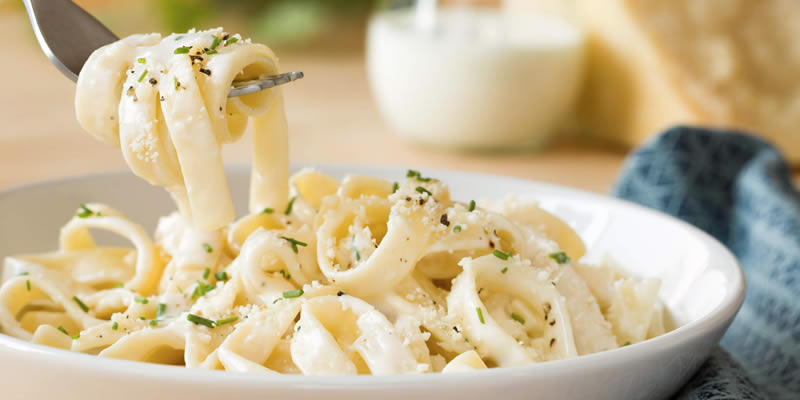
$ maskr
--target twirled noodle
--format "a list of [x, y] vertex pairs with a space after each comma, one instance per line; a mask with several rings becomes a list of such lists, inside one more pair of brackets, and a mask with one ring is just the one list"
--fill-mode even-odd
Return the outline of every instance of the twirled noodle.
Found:
[[[89, 132], [105, 142], [119, 145], [133, 172], [149, 181], [164, 186], [174, 197], [180, 212], [160, 218], [153, 241], [141, 227], [105, 204], [83, 204], [62, 229], [57, 252], [7, 257], [0, 283], [0, 329], [7, 334], [33, 342], [104, 357], [251, 373], [283, 373], [312, 375], [397, 374], [458, 371], [526, 365], [608, 350], [665, 333], [664, 310], [657, 296], [659, 281], [633, 279], [611, 265], [591, 266], [576, 262], [585, 254], [584, 244], [568, 224], [534, 204], [512, 198], [479, 206], [452, 200], [445, 183], [410, 170], [404, 180], [393, 181], [349, 174], [340, 181], [312, 169], [304, 169], [289, 177], [286, 156], [286, 126], [280, 92], [274, 89], [238, 98], [226, 98], [232, 80], [279, 71], [271, 50], [217, 30], [162, 37], [138, 34], [102, 48], [91, 56], [80, 77], [76, 99], [78, 119]], [[254, 160], [249, 214], [235, 221], [220, 156], [220, 145], [240, 138], [249, 120], [254, 136]], [[89, 230], [106, 230], [129, 240], [132, 248], [97, 245]]]
[[76, 95], [76, 113], [83, 128], [98, 139], [121, 147], [123, 156], [133, 172], [150, 183], [163, 186], [174, 198], [182, 214], [202, 231], [219, 229], [234, 219], [234, 211], [225, 178], [221, 155], [221, 145], [241, 138], [251, 118], [253, 127], [253, 162], [250, 211], [254, 213], [267, 207], [284, 208], [288, 199], [288, 144], [282, 96], [278, 88], [240, 97], [227, 97], [233, 80], [246, 80], [277, 73], [279, 69], [277, 58], [267, 46], [248, 42], [237, 35], [228, 35], [218, 28], [207, 31], [161, 37], [157, 34], [134, 35], [98, 49], [88, 59], [78, 79]]

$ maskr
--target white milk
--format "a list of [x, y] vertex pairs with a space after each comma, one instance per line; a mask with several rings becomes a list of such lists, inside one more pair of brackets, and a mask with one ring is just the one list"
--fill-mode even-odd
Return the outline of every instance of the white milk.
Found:
[[412, 9], [389, 11], [377, 15], [371, 20], [368, 33], [367, 58], [369, 76], [375, 98], [386, 119], [398, 133], [416, 141], [438, 145], [480, 149], [517, 148], [536, 145], [550, 136], [568, 111], [576, 96], [582, 80], [583, 36], [576, 27], [557, 17], [530, 14], [517, 15], [489, 9], [443, 8], [437, 10], [435, 16], [420, 23]]

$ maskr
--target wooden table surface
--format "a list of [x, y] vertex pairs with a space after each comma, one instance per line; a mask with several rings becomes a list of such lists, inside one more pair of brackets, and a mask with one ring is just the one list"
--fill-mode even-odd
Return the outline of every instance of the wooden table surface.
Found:
[[[283, 56], [281, 61], [284, 70], [304, 70], [306, 77], [285, 90], [290, 131], [291, 161], [307, 165], [330, 163], [366, 164], [412, 167], [416, 169], [443, 168], [515, 176], [576, 187], [598, 192], [608, 191], [624, 158], [625, 152], [580, 143], [558, 144], [539, 152], [512, 154], [470, 154], [441, 152], [409, 144], [393, 135], [380, 116], [370, 94], [362, 56], [322, 57], [321, 56]], [[48, 62], [34, 42], [23, 14], [0, 14], [0, 37], [8, 38], [0, 55], [0, 74], [4, 81], [0, 96], [0, 167], [0, 188], [35, 181], [107, 170], [124, 169], [125, 165], [119, 150], [99, 143], [82, 131], [75, 118], [73, 106], [74, 84], [63, 76]], [[226, 147], [224, 155], [226, 163], [249, 162], [249, 147], [247, 139]]]

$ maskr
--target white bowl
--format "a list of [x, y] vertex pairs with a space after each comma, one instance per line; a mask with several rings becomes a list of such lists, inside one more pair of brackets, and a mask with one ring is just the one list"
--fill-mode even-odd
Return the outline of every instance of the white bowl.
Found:
[[[318, 398], [349, 399], [483, 399], [500, 396], [504, 399], [659, 399], [674, 393], [699, 367], [726, 330], [741, 305], [745, 291], [744, 275], [733, 255], [715, 239], [682, 221], [628, 202], [567, 188], [504, 177], [444, 171], [424, 170], [425, 176], [434, 176], [448, 183], [456, 199], [500, 198], [515, 192], [522, 198], [534, 198], [572, 224], [587, 243], [589, 260], [609, 253], [628, 271], [640, 277], [657, 277], [663, 280], [660, 296], [669, 309], [678, 328], [662, 336], [641, 343], [601, 353], [521, 367], [452, 374], [376, 377], [368, 376], [342, 377], [266, 376], [191, 369], [102, 358], [31, 344], [0, 334], [0, 386], [3, 399], [59, 398], [88, 400], [127, 399], [307, 399]], [[95, 201], [111, 204], [152, 230], [158, 217], [174, 209], [166, 193], [127, 173], [111, 173], [33, 184], [0, 192], [0, 256], [55, 249], [59, 227], [68, 219], [80, 202]], [[403, 177], [406, 170], [349, 166], [320, 167], [322, 171], [338, 177], [348, 172], [373, 175], [396, 180]], [[238, 210], [245, 210], [250, 169], [236, 166], [229, 169], [230, 184]]]

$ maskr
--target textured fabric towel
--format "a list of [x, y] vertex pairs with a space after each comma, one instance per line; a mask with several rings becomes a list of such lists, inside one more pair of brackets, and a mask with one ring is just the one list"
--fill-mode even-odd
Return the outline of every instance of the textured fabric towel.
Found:
[[747, 293], [744, 304], [721, 344], [687, 385], [676, 394], [676, 399], [800, 399], [800, 193], [792, 186], [790, 168], [775, 148], [761, 140], [735, 132], [686, 127], [677, 127], [667, 131], [635, 152], [627, 159], [613, 192], [616, 196], [651, 207], [689, 222], [711, 234], [727, 246], [738, 258], [744, 268], [747, 280]]

